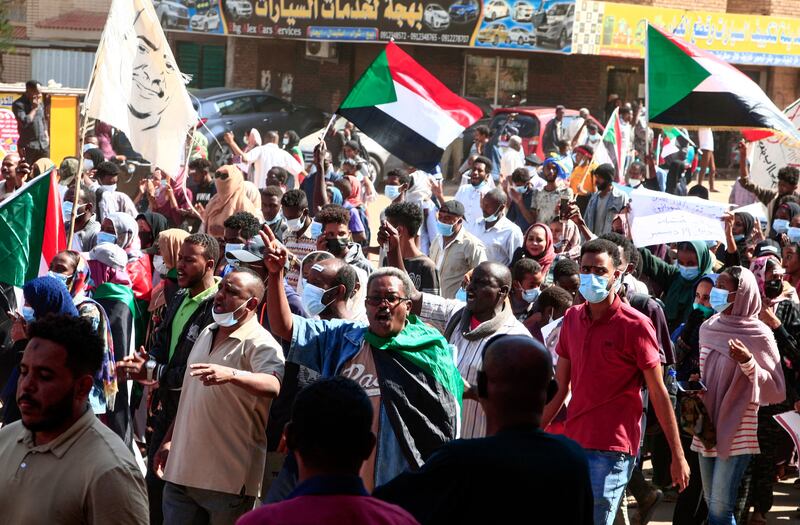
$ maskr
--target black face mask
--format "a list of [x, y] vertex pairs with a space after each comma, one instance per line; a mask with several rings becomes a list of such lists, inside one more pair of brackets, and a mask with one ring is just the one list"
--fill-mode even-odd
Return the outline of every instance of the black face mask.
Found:
[[764, 292], [766, 297], [770, 299], [774, 299], [781, 295], [783, 288], [783, 281], [780, 279], [772, 279], [774, 280], [767, 281], [764, 286]]
[[335, 256], [340, 256], [343, 251], [349, 246], [350, 242], [348, 238], [342, 237], [335, 238], [326, 240], [326, 247], [327, 251]]

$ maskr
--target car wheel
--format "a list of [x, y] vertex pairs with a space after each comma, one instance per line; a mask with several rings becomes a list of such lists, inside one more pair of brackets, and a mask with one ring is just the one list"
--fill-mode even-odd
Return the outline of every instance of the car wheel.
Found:
[[563, 49], [567, 44], [567, 40], [566, 29], [563, 29], [559, 37], [559, 42], [558, 40], [559, 48], [559, 49]]
[[202, 27], [202, 31], [207, 32], [209, 28], [209, 26], [207, 22], [205, 23], [204, 23]]
[[518, 45], [522, 46], [524, 43], [524, 39], [521, 37], [519, 37], [518, 42], [517, 40]]
[[495, 36], [493, 39], [493, 43], [494, 45], [498, 45], [500, 41], [500, 40], [499, 36]]
[[222, 166], [228, 164], [232, 156], [232, 152], [227, 144], [223, 142], [223, 137], [221, 136], [217, 139], [221, 141], [218, 146], [214, 141], [209, 148], [209, 158], [215, 166]]
[[369, 157], [369, 163], [370, 165], [369, 170], [374, 184], [377, 184], [379, 180], [383, 180], [384, 176], [383, 171], [383, 167], [382, 163], [378, 157], [374, 155], [370, 154]]

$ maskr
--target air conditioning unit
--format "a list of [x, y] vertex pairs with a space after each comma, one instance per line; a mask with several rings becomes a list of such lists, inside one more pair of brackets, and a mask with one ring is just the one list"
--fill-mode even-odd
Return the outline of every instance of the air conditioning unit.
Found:
[[306, 44], [305, 54], [306, 58], [329, 60], [335, 60], [338, 56], [338, 50], [336, 44], [331, 42], [317, 41], [307, 41]]

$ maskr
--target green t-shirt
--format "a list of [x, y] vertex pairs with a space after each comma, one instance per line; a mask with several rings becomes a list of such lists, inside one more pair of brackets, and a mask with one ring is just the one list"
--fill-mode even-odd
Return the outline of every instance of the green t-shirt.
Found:
[[217, 292], [219, 283], [221, 279], [215, 276], [215, 281], [212, 286], [193, 297], [187, 294], [184, 298], [173, 319], [171, 329], [171, 337], [169, 353], [169, 359], [171, 360], [178, 341], [185, 324], [196, 311], [202, 302], [207, 298]]

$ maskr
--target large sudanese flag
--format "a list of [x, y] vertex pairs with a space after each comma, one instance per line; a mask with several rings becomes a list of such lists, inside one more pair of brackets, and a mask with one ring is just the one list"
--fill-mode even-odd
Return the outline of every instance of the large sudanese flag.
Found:
[[336, 112], [353, 123], [363, 132], [406, 163], [424, 171], [433, 172], [440, 161], [445, 149], [465, 129], [481, 118], [482, 112], [477, 106], [455, 94], [391, 41], [357, 82]]
[[0, 203], [0, 283], [21, 287], [26, 282], [46, 273], [51, 259], [66, 247], [65, 231], [57, 183], [52, 170], [35, 178], [17, 190], [17, 192]]
[[800, 135], [782, 111], [778, 109], [756, 83], [739, 70], [711, 54], [691, 44], [648, 25], [646, 66], [647, 86], [647, 106], [649, 123], [654, 127], [673, 126], [695, 129], [705, 127], [717, 130], [762, 130], [786, 140], [800, 143]]

